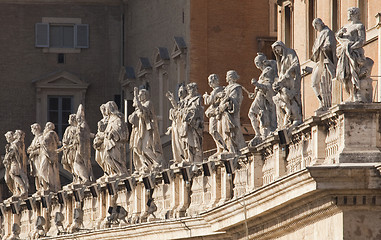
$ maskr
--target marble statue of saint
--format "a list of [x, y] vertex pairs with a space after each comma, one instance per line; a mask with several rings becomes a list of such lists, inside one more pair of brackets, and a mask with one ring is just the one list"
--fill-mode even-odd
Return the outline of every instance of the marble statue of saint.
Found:
[[319, 110], [325, 110], [331, 106], [332, 98], [332, 79], [336, 77], [336, 65], [337, 61], [336, 54], [336, 40], [334, 34], [328, 26], [326, 26], [320, 18], [315, 18], [312, 23], [315, 30], [318, 31], [318, 35], [314, 43], [312, 50], [311, 60], [317, 63], [313, 71], [311, 78], [312, 83], [312, 87], [319, 101]]
[[76, 136], [77, 123], [76, 118], [76, 114], [70, 114], [68, 120], [69, 126], [67, 126], [63, 135], [62, 142], [62, 147], [59, 149], [62, 151], [62, 155], [61, 162], [63, 166], [63, 168], [71, 173], [73, 173], [73, 161], [75, 157], [76, 152], [74, 148], [74, 140]]
[[159, 170], [162, 160], [162, 148], [158, 128], [158, 124], [153, 105], [149, 97], [149, 92], [145, 89], [138, 90], [138, 88], [134, 88], [134, 98], [133, 103], [135, 110], [129, 117], [129, 121], [132, 125], [132, 130], [130, 140], [130, 147], [133, 158], [133, 161], [136, 173], [147, 173], [151, 171]]
[[57, 134], [54, 130], [56, 126], [51, 122], [47, 122], [44, 129], [41, 140], [40, 145], [41, 143], [40, 152], [41, 162], [38, 170], [42, 179], [42, 185], [44, 191], [50, 191], [57, 192], [60, 188], [59, 168], [58, 163], [59, 160], [57, 150], [60, 143], [59, 138]]
[[222, 136], [227, 147], [229, 153], [239, 154], [242, 149], [246, 147], [246, 145], [241, 128], [240, 119], [240, 109], [243, 99], [242, 86], [237, 83], [239, 76], [235, 70], [229, 70], [226, 75], [226, 81], [228, 84], [224, 89], [224, 91], [217, 94], [218, 99], [219, 97], [218, 118], [220, 119], [222, 128]]
[[178, 89], [178, 102], [176, 100], [173, 93], [169, 92], [166, 93], [166, 97], [168, 98], [172, 105], [172, 107], [169, 112], [169, 118], [172, 122], [171, 126], [168, 128], [167, 135], [171, 134], [172, 148], [173, 158], [174, 164], [178, 164], [183, 162], [185, 154], [184, 151], [184, 147], [180, 137], [180, 131], [179, 131], [183, 124], [183, 116], [182, 112], [185, 104], [185, 100], [187, 93], [186, 86], [183, 84], [181, 84]]
[[97, 133], [93, 141], [93, 146], [95, 150], [95, 160], [104, 171], [105, 173], [106, 166], [104, 163], [104, 152], [105, 154], [104, 147], [104, 142], [105, 134], [104, 132], [106, 128], [108, 121], [108, 117], [106, 113], [105, 104], [100, 105], [100, 110], [102, 114], [103, 118], [99, 121], [98, 122], [98, 126]]
[[28, 179], [23, 167], [23, 154], [17, 145], [17, 140], [14, 133], [12, 131], [8, 131], [5, 135], [6, 139], [8, 143], [5, 148], [6, 148], [6, 153], [4, 158], [5, 174], [5, 180], [7, 185], [9, 189], [12, 193], [14, 197], [23, 197], [27, 196], [28, 192], [29, 184]]
[[30, 169], [30, 174], [35, 177], [35, 185], [37, 192], [39, 192], [43, 190], [43, 178], [41, 175], [40, 167], [41, 165], [41, 157], [42, 137], [41, 126], [37, 123], [35, 123], [31, 125], [31, 131], [34, 136], [34, 138], [31, 143], [27, 150], [27, 152], [29, 156]]
[[19, 153], [20, 151], [22, 162], [22, 167], [24, 172], [27, 173], [27, 158], [25, 146], [25, 132], [21, 130], [16, 130], [14, 135], [15, 141], [15, 145], [17, 146]]
[[266, 56], [262, 53], [258, 53], [254, 60], [255, 66], [262, 71], [261, 75], [259, 77], [258, 81], [253, 78], [251, 82], [255, 87], [254, 95], [250, 97], [254, 99], [254, 100], [250, 108], [248, 115], [255, 133], [255, 137], [250, 141], [249, 145], [254, 146], [261, 142], [275, 130], [277, 126], [275, 105], [272, 98], [276, 95], [272, 87], [274, 81], [277, 76], [277, 72], [276, 63], [274, 60], [267, 60]]
[[209, 118], [209, 133], [213, 138], [216, 144], [216, 153], [212, 156], [216, 156], [221, 153], [227, 148], [223, 138], [222, 127], [218, 110], [219, 102], [219, 98], [217, 97], [219, 93], [224, 91], [223, 87], [219, 85], [219, 79], [217, 74], [211, 74], [208, 78], [208, 82], [209, 86], [213, 89], [210, 94], [206, 93], [203, 96], [205, 106], [209, 106], [205, 112], [205, 116]]
[[184, 159], [186, 164], [193, 163], [198, 163], [202, 162], [202, 152], [203, 124], [203, 120], [204, 110], [201, 104], [202, 103], [202, 99], [198, 92], [198, 88], [196, 83], [192, 82], [187, 85], [187, 90], [188, 94], [185, 99], [185, 103], [183, 109], [183, 123], [179, 129], [181, 138], [184, 148]]
[[73, 171], [77, 178], [77, 183], [85, 184], [91, 182], [93, 179], [92, 167], [91, 162], [91, 136], [90, 129], [85, 119], [85, 115], [84, 108], [82, 104], [80, 104], [77, 111], [76, 118], [76, 124], [77, 122], [76, 130], [76, 134], [74, 144], [74, 148], [76, 151], [73, 166]]
[[277, 129], [279, 130], [296, 126], [302, 123], [302, 114], [301, 110], [302, 106], [301, 101], [301, 77], [299, 60], [295, 50], [286, 47], [282, 41], [277, 41], [271, 45], [276, 57], [278, 76], [273, 85], [273, 88], [276, 94], [273, 99], [276, 106], [277, 120]]
[[127, 126], [124, 121], [124, 117], [118, 110], [116, 103], [112, 101], [108, 101], [103, 107], [101, 105], [101, 111], [103, 115], [102, 123], [98, 125], [98, 132], [94, 141], [94, 145], [93, 145], [98, 152], [96, 158], [97, 161], [104, 171], [106, 176], [115, 176], [120, 175], [127, 174], [126, 159], [126, 146], [128, 139], [129, 135]]
[[82, 104], [78, 108], [77, 114], [71, 114], [68, 121], [70, 125], [66, 129], [62, 141], [62, 147], [59, 151], [63, 151], [61, 162], [64, 168], [73, 174], [73, 184], [84, 184], [89, 183], [92, 179], [92, 168], [90, 159], [91, 153], [90, 130], [85, 120], [84, 110]]
[[359, 81], [369, 76], [374, 62], [369, 58], [365, 58], [363, 46], [365, 45], [366, 37], [366, 33], [364, 25], [360, 21], [360, 12], [359, 8], [353, 7], [348, 9], [348, 19], [350, 22], [339, 30], [336, 34], [336, 38], [339, 44], [337, 51], [338, 61], [336, 71], [336, 79], [342, 82], [346, 91], [351, 96], [347, 101], [358, 102], [366, 101], [361, 93], [361, 83]]

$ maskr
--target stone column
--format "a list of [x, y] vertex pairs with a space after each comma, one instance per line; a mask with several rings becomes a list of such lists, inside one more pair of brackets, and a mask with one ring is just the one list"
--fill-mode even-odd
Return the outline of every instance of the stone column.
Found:
[[375, 16], [377, 20], [378, 38], [378, 74], [378, 82], [377, 87], [378, 85], [377, 94], [377, 98], [378, 102], [381, 102], [381, 76], [380, 78], [381, 72], [381, 12], [380, 12]]
[[320, 165], [324, 163], [325, 157], [325, 145], [326, 133], [325, 129], [326, 127], [322, 125], [316, 125], [311, 127], [312, 148], [312, 165]]
[[285, 152], [279, 144], [274, 144], [273, 147], [273, 151], [275, 162], [275, 173], [274, 180], [275, 180], [285, 175], [286, 173], [285, 153]]
[[174, 218], [175, 216], [175, 210], [178, 208], [179, 204], [179, 194], [180, 196], [179, 189], [180, 181], [181, 181], [179, 172], [177, 171], [174, 175], [174, 177], [172, 181], [170, 183], [170, 190], [169, 188], [170, 194], [170, 199], [171, 197], [170, 204], [170, 209], [168, 212], [168, 218]]
[[259, 152], [255, 152], [253, 155], [253, 161], [251, 161], [251, 169], [253, 181], [253, 185], [254, 189], [261, 187], [263, 184], [263, 163], [262, 154]]

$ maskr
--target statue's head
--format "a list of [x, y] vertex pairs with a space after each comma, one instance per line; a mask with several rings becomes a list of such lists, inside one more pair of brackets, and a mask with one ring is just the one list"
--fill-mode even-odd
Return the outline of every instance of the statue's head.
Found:
[[105, 111], [106, 115], [118, 115], [119, 113], [118, 107], [116, 103], [114, 101], [110, 101], [105, 104]]
[[356, 7], [352, 7], [348, 9], [348, 20], [354, 21], [355, 20], [360, 20], [360, 9]]
[[37, 123], [35, 123], [31, 125], [31, 132], [35, 135], [39, 133], [41, 133], [41, 126]]
[[219, 85], [219, 78], [217, 74], [212, 74], [210, 75], [209, 75], [208, 79], [208, 83], [211, 88], [213, 88]]
[[236, 83], [238, 81], [239, 77], [239, 76], [235, 70], [229, 70], [226, 75], [226, 82], [231, 83]]
[[286, 47], [284, 43], [281, 41], [277, 41], [273, 43], [272, 46], [273, 51], [276, 56], [282, 56], [284, 55], [284, 51]]
[[312, 25], [314, 28], [316, 30], [320, 32], [325, 26], [325, 25], [321, 19], [319, 18], [315, 18], [312, 23]]
[[45, 130], [47, 131], [51, 131], [55, 129], [55, 125], [51, 122], [47, 122], [45, 126]]
[[190, 82], [192, 83], [187, 84], [187, 90], [189, 95], [193, 96], [197, 95], [198, 89], [198, 87], [196, 83], [194, 82]]
[[107, 115], [106, 106], [107, 105], [103, 104], [100, 106], [100, 110], [101, 112], [103, 117], [106, 117]]
[[5, 136], [7, 142], [10, 143], [14, 140], [14, 133], [12, 131], [8, 131], [4, 136]]
[[138, 97], [141, 102], [144, 102], [148, 100], [149, 98], [149, 94], [148, 90], [144, 89], [141, 89], [139, 92], [139, 93]]
[[178, 92], [178, 96], [181, 100], [182, 99], [187, 95], [187, 91], [186, 86], [184, 83], [182, 83], [179, 85]]
[[16, 130], [14, 135], [15, 137], [15, 139], [23, 141], [25, 137], [25, 132], [21, 130]]
[[75, 126], [77, 122], [76, 118], [76, 114], [70, 114], [69, 116], [68, 123], [73, 126], [74, 124]]
[[257, 52], [257, 56], [254, 59], [254, 63], [257, 68], [262, 70], [264, 66], [264, 62], [268, 59], [267, 58], [264, 54], [259, 52], [258, 54]]

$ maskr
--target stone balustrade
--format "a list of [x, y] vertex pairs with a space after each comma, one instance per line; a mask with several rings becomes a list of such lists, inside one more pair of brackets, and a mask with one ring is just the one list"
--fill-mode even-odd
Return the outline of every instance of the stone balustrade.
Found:
[[[0, 204], [3, 236], [11, 236], [12, 226], [16, 222], [21, 228], [20, 238], [24, 239], [37, 230], [35, 224], [38, 216], [42, 216], [47, 220], [43, 225], [47, 236], [55, 236], [59, 233], [65, 235], [97, 229], [114, 228], [149, 222], [162, 221], [191, 216], [195, 217], [208, 210], [215, 208], [286, 176], [293, 174], [311, 166], [322, 165], [337, 165], [351, 163], [378, 162], [381, 156], [380, 147], [380, 121], [381, 105], [376, 103], [362, 104], [349, 103], [335, 106], [325, 113], [308, 119], [283, 138], [276, 134], [268, 138], [262, 143], [252, 148], [241, 157], [216, 159], [192, 166], [169, 169], [152, 175], [105, 179], [91, 185], [72, 188], [65, 188], [57, 193], [52, 193], [41, 196], [33, 196], [26, 199], [9, 199]], [[63, 213], [62, 225], [64, 230], [57, 228], [57, 213]], [[76, 211], [80, 213], [78, 218]]]

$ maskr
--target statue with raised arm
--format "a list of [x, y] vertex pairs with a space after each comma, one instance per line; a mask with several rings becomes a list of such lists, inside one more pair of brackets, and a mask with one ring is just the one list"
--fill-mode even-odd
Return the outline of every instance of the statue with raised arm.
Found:
[[172, 105], [172, 107], [169, 112], [169, 118], [172, 122], [171, 126], [168, 128], [167, 135], [171, 134], [172, 147], [173, 159], [175, 165], [183, 162], [185, 156], [183, 143], [180, 137], [180, 131], [181, 127], [184, 123], [183, 118], [183, 114], [182, 114], [185, 103], [185, 99], [187, 95], [186, 85], [181, 84], [178, 89], [178, 100], [176, 100], [173, 93], [169, 92], [166, 93], [167, 98], [168, 98]]
[[58, 155], [57, 150], [60, 143], [59, 138], [57, 134], [54, 130], [56, 126], [51, 122], [47, 122], [41, 138], [41, 146], [40, 150], [41, 163], [38, 170], [42, 179], [42, 186], [44, 191], [50, 191], [57, 192], [60, 188], [60, 182], [58, 161]]
[[317, 63], [312, 73], [311, 79], [312, 83], [312, 87], [319, 101], [319, 110], [325, 110], [331, 107], [332, 99], [332, 79], [336, 77], [336, 65], [337, 61], [336, 54], [336, 40], [334, 34], [328, 26], [326, 26], [320, 18], [315, 18], [312, 23], [314, 29], [318, 32], [318, 36], [315, 40], [312, 50], [311, 60]]
[[277, 126], [276, 118], [275, 105], [272, 98], [276, 95], [272, 87], [274, 81], [277, 76], [277, 71], [276, 62], [273, 60], [267, 60], [266, 56], [262, 53], [258, 53], [254, 60], [255, 66], [262, 71], [261, 75], [259, 77], [258, 81], [253, 78], [251, 82], [255, 87], [255, 90], [253, 96], [254, 100], [250, 108], [248, 115], [255, 133], [255, 137], [250, 141], [249, 146], [255, 146], [261, 142], [275, 130]]
[[43, 184], [44, 186], [43, 177], [40, 175], [42, 174], [40, 170], [41, 162], [41, 157], [42, 137], [41, 126], [37, 123], [35, 123], [31, 125], [31, 131], [34, 136], [34, 138], [31, 143], [27, 150], [28, 156], [29, 154], [30, 171], [30, 175], [34, 176], [35, 178], [35, 185], [37, 192], [39, 192], [43, 190]]
[[4, 159], [5, 173], [5, 180], [7, 185], [9, 189], [12, 193], [14, 197], [26, 197], [28, 193], [29, 184], [28, 179], [23, 167], [23, 154], [17, 145], [15, 135], [12, 131], [8, 131], [5, 135], [6, 139], [8, 143], [6, 146], [6, 151]]
[[[106, 126], [102, 134], [98, 135], [97, 144], [101, 139], [102, 143], [100, 145], [96, 144], [96, 140], [94, 140], [94, 145], [97, 150], [103, 149], [100, 155], [101, 159], [98, 159], [97, 162], [101, 162], [100, 166], [101, 166], [106, 176], [115, 176], [127, 174], [126, 159], [126, 146], [128, 139], [129, 135], [127, 126], [124, 121], [124, 117], [118, 110], [116, 103], [112, 101], [108, 101], [104, 106], [104, 116], [103, 123]], [[102, 147], [97, 149], [97, 146], [101, 146]]]
[[130, 146], [136, 173], [147, 173], [158, 170], [160, 169], [162, 161], [162, 148], [158, 128], [158, 124], [153, 105], [149, 97], [149, 92], [145, 89], [138, 90], [138, 88], [134, 88], [134, 103], [135, 110], [129, 117], [129, 121], [132, 125], [132, 129], [130, 141]]
[[229, 70], [226, 75], [226, 81], [228, 84], [224, 89], [224, 91], [217, 94], [217, 98], [219, 98], [218, 117], [220, 119], [221, 123], [223, 138], [229, 153], [240, 154], [242, 149], [246, 147], [246, 145], [241, 128], [240, 119], [240, 109], [243, 99], [242, 86], [237, 83], [239, 76], [235, 70]]
[[216, 144], [216, 149], [217, 147], [216, 153], [212, 156], [216, 156], [223, 152], [227, 148], [225, 143], [222, 137], [223, 133], [222, 132], [222, 127], [220, 119], [220, 115], [218, 114], [219, 98], [217, 97], [219, 93], [224, 91], [223, 87], [219, 85], [219, 79], [217, 74], [211, 74], [208, 78], [208, 82], [209, 86], [213, 89], [210, 94], [206, 93], [203, 96], [204, 100], [204, 104], [209, 106], [205, 112], [205, 116], [209, 118], [209, 133], [213, 138]]
[[202, 162], [202, 149], [203, 127], [203, 120], [204, 110], [201, 104], [201, 97], [198, 93], [198, 88], [196, 83], [192, 82], [187, 85], [187, 90], [188, 94], [185, 99], [185, 103], [183, 109], [183, 123], [180, 128], [180, 135], [182, 143], [184, 147], [184, 164], [198, 163]]
[[336, 34], [336, 38], [339, 44], [337, 51], [338, 59], [336, 73], [336, 78], [343, 84], [346, 91], [350, 96], [347, 101], [354, 102], [359, 102], [372, 101], [364, 96], [368, 93], [363, 92], [361, 80], [369, 77], [374, 62], [369, 58], [365, 58], [363, 46], [365, 45], [366, 37], [366, 33], [364, 25], [360, 21], [360, 8], [352, 7], [348, 9], [348, 19], [350, 22], [339, 30]]
[[277, 129], [279, 130], [294, 127], [302, 123], [301, 84], [301, 77], [299, 60], [295, 50], [286, 47], [282, 41], [277, 41], [271, 45], [276, 58], [278, 75], [272, 87], [277, 95], [272, 98], [276, 106], [277, 120]]

